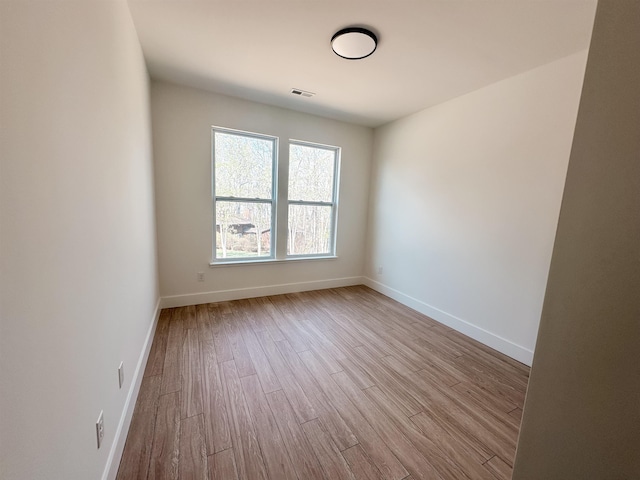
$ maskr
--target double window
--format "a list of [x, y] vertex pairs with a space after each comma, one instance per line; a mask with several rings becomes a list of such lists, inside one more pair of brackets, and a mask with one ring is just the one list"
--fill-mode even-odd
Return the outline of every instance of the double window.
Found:
[[213, 127], [213, 168], [214, 232], [213, 259], [214, 263], [335, 256], [337, 204], [337, 189], [340, 148], [292, 140], [288, 144], [287, 155], [279, 155], [278, 137]]

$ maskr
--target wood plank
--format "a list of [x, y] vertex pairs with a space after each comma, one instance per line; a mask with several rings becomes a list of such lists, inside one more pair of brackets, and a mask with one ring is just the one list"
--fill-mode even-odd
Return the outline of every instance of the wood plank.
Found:
[[184, 329], [193, 329], [197, 328], [196, 313], [196, 305], [190, 305], [185, 307], [181, 307], [180, 309], [184, 319]]
[[242, 328], [241, 321], [235, 313], [224, 316], [224, 325], [227, 335], [239, 377], [256, 374], [256, 372], [242, 335]]
[[222, 316], [231, 314], [232, 310], [231, 306], [232, 302], [228, 301], [225, 301], [217, 303], [217, 305], [219, 312]]
[[340, 387], [355, 404], [385, 443], [400, 461], [407, 471], [402, 478], [410, 474], [419, 479], [438, 479], [442, 478], [435, 464], [431, 464], [434, 451], [430, 452], [429, 460], [419, 452], [398, 427], [368, 398], [366, 394], [357, 387], [343, 371], [332, 376]]
[[251, 299], [252, 305], [258, 310], [260, 318], [262, 324], [273, 341], [279, 341], [286, 340], [286, 338], [282, 332], [277, 326], [274, 319], [279, 315], [278, 311], [268, 299], [264, 297], [253, 299]]
[[322, 321], [327, 325], [324, 331], [325, 336], [344, 352], [347, 352], [352, 349], [363, 345], [362, 341], [352, 335], [351, 333], [334, 321], [330, 313], [325, 310], [327, 309], [321, 309]]
[[516, 419], [518, 424], [519, 426], [522, 420], [523, 410], [520, 408], [516, 408], [509, 412], [509, 415]]
[[337, 313], [323, 305], [321, 299], [323, 293], [315, 292], [305, 292], [312, 300], [308, 303], [324, 326], [323, 331], [337, 345], [347, 350], [364, 345], [358, 336], [354, 336], [333, 319]]
[[[393, 405], [379, 388], [375, 387], [365, 390], [366, 394], [383, 413], [395, 423], [409, 440], [433, 466], [443, 478], [468, 478], [487, 479], [486, 471], [480, 465], [486, 458], [474, 456], [473, 450], [463, 448], [463, 444], [457, 444], [453, 437], [449, 437], [447, 433], [436, 425], [430, 430], [420, 430], [416, 424], [406, 417], [397, 409]], [[412, 419], [427, 415], [424, 412], [410, 418]]]
[[342, 365], [344, 370], [351, 378], [361, 389], [365, 389], [375, 385], [375, 381], [355, 362], [353, 360], [350, 355], [346, 357], [339, 360]]
[[383, 477], [379, 470], [372, 463], [360, 445], [356, 445], [343, 451], [342, 454], [349, 465], [350, 468], [355, 477], [359, 480], [381, 480]]
[[484, 464], [488, 471], [492, 473], [494, 477], [500, 480], [510, 480], [512, 477], [512, 467], [505, 462], [498, 456], [495, 456], [490, 459]]
[[148, 474], [152, 443], [148, 440], [153, 438], [157, 410], [161, 384], [161, 376], [152, 376], [143, 378], [132, 418], [117, 477], [118, 480], [135, 479], [139, 478], [146, 479]]
[[335, 345], [329, 346], [330, 342], [326, 338], [311, 322], [305, 320], [300, 323], [303, 328], [304, 337], [309, 348], [316, 353], [317, 357], [321, 360], [325, 369], [330, 373], [336, 373], [343, 370], [343, 368], [338, 359], [344, 357], [344, 354]]
[[[412, 351], [423, 358], [429, 359], [421, 364], [422, 369], [430, 371], [434, 375], [438, 377], [440, 382], [447, 385], [453, 385], [467, 379], [461, 372], [451, 365], [454, 358], [447, 355], [440, 349], [431, 345], [420, 338], [412, 338], [410, 342]], [[397, 335], [397, 333], [389, 332], [390, 336]]]
[[356, 480], [349, 467], [346, 461], [319, 419], [316, 419], [302, 424], [302, 428], [322, 467], [326, 479], [333, 480]]
[[416, 371], [426, 367], [429, 363], [424, 359], [426, 358], [416, 341], [417, 339], [410, 337], [404, 337], [393, 329], [388, 329], [385, 333], [385, 340], [392, 348], [391, 356], [393, 356], [407, 364], [412, 371]]
[[408, 323], [420, 322], [429, 327], [438, 325], [438, 322], [384, 295], [363, 285], [359, 285], [354, 287], [355, 292], [367, 302], [375, 306], [388, 316], [394, 318], [398, 318]]
[[208, 304], [200, 304], [195, 306], [196, 311], [195, 315], [196, 321], [196, 327], [199, 333], [204, 329], [207, 329], [209, 324], [209, 309]]
[[276, 391], [266, 395], [267, 399], [280, 430], [284, 442], [295, 469], [300, 479], [323, 479], [322, 469], [305, 434], [297, 421], [293, 410], [290, 405], [284, 391]]
[[393, 323], [394, 319], [385, 318], [373, 309], [370, 309], [368, 305], [364, 302], [360, 302], [354, 297], [348, 298], [341, 293], [345, 290], [337, 289], [330, 289], [329, 292], [332, 296], [329, 300], [332, 304], [332, 308], [340, 310], [347, 316], [355, 320], [360, 324], [364, 325], [371, 331], [377, 334], [381, 334], [391, 327], [390, 322]]
[[501, 353], [496, 351], [485, 345], [466, 336], [461, 333], [454, 330], [446, 332], [447, 337], [463, 348], [466, 354], [482, 357], [486, 361], [488, 361], [495, 365], [498, 369], [507, 372], [515, 377], [520, 377], [524, 383], [528, 383], [529, 373], [529, 367]]
[[160, 314], [153, 341], [144, 373], [144, 377], [162, 375], [164, 365], [170, 320], [172, 314], [170, 309], [163, 309]]
[[260, 332], [256, 332], [256, 337], [268, 361], [276, 376], [276, 377], [280, 378], [292, 373], [288, 366], [288, 365], [278, 348], [275, 342], [267, 332], [262, 331]]
[[182, 399], [181, 412], [182, 419], [203, 413], [202, 384], [203, 380], [202, 371], [202, 361], [197, 330], [193, 329], [188, 329], [186, 333], [183, 346], [181, 368], [182, 380], [181, 401]]
[[180, 480], [207, 480], [208, 476], [208, 472], [204, 426], [204, 421], [203, 414], [181, 419], [180, 432], [180, 445], [179, 476]]
[[324, 393], [313, 379], [302, 363], [301, 359], [288, 342], [275, 342], [286, 361], [296, 380], [302, 388], [322, 423], [333, 439], [340, 450], [348, 448], [358, 443], [358, 440], [352, 431]]
[[224, 390], [220, 364], [207, 364], [205, 371], [205, 381], [204, 390], [205, 394], [204, 407], [205, 429], [207, 441], [207, 447], [208, 453], [216, 453], [231, 448], [232, 444], [228, 416], [228, 410], [226, 402], [226, 396]]
[[479, 378], [484, 380], [489, 384], [495, 385], [499, 389], [507, 391], [506, 395], [513, 399], [521, 409], [524, 402], [524, 398], [527, 388], [528, 379], [524, 378], [519, 375], [512, 375], [505, 370], [498, 367], [488, 360], [491, 356], [487, 355], [478, 356], [465, 353], [465, 354], [457, 358], [453, 359], [452, 363], [466, 375], [471, 378]]
[[453, 364], [477, 385], [481, 386], [497, 395], [501, 396], [521, 408], [523, 407], [525, 398], [526, 388], [498, 374], [492, 369], [480, 363], [473, 358], [465, 355], [452, 360]]
[[309, 348], [302, 334], [299, 330], [294, 314], [289, 307], [289, 304], [283, 296], [279, 296], [275, 297], [267, 297], [277, 311], [279, 312], [278, 316], [274, 318], [275, 322], [279, 329], [284, 335], [287, 341], [292, 347], [297, 352], [308, 350]]
[[469, 400], [469, 403], [473, 403], [481, 410], [487, 411], [504, 422], [511, 424], [515, 430], [519, 428], [519, 421], [514, 417], [509, 415], [509, 412], [514, 410], [517, 407], [504, 399], [493, 394], [487, 390], [467, 382], [463, 382], [454, 385], [451, 389]]
[[256, 431], [268, 474], [270, 478], [287, 479], [296, 480], [297, 476], [285, 447], [276, 422], [262, 389], [257, 374], [240, 378], [244, 394]]
[[233, 355], [224, 326], [223, 316], [218, 304], [208, 304], [209, 318], [209, 322], [213, 339], [218, 363], [221, 363], [233, 360]]
[[401, 480], [409, 474], [393, 453], [347, 396], [338, 386], [328, 372], [324, 371], [321, 364], [312, 351], [308, 351], [298, 354], [304, 363], [326, 395], [358, 439], [360, 444], [371, 460], [377, 467], [385, 479]]
[[267, 393], [283, 389], [267, 358], [254, 331], [249, 329], [245, 328], [242, 334], [251, 359], [254, 366], [264, 392]]
[[232, 444], [230, 434], [225, 396], [221, 375], [215, 348], [208, 310], [206, 306], [197, 306], [198, 334], [202, 360], [203, 386], [203, 407], [206, 443], [207, 443], [207, 452], [210, 455], [231, 448]]
[[[504, 412], [492, 408], [490, 404], [470, 395], [461, 393], [457, 390], [452, 388], [441, 388], [440, 390], [451, 400], [453, 400], [459, 407], [463, 409], [488, 432], [502, 443], [509, 446], [509, 450], [515, 454], [515, 446], [517, 439], [519, 426], [514, 419]], [[514, 457], [506, 455], [505, 459]]]
[[362, 346], [367, 346], [376, 352], [381, 356], [391, 355], [397, 352], [393, 348], [364, 323], [360, 323], [362, 319], [361, 315], [358, 319], [349, 316], [343, 313], [335, 313], [333, 316], [334, 321], [343, 329], [353, 336], [361, 338]]
[[263, 323], [263, 316], [256, 299], [240, 299], [233, 302], [232, 303], [234, 313], [238, 314], [242, 317], [243, 329], [244, 334], [246, 331], [257, 332], [266, 330], [266, 326]]
[[234, 360], [222, 363], [222, 368], [230, 425], [232, 441], [239, 477], [243, 478], [260, 479], [267, 480], [267, 475], [255, 428], [253, 424], [246, 403]]
[[495, 393], [488, 390], [469, 381], [464, 381], [450, 387], [452, 389], [459, 393], [463, 394], [472, 399], [480, 406], [493, 412], [508, 413], [518, 408], [515, 404], [501, 396], [495, 394]]
[[184, 336], [184, 324], [181, 316], [180, 309], [173, 309], [169, 327], [167, 344], [163, 369], [161, 394], [175, 392], [181, 390], [182, 380], [181, 370], [182, 356], [182, 351]]
[[[422, 412], [408, 419], [414, 424], [422, 434], [431, 438], [438, 438], [441, 445], [448, 449], [450, 444], [456, 452], [465, 456], [467, 459], [475, 464], [480, 465], [493, 455], [489, 449], [464, 432], [460, 433], [456, 428], [445, 428], [438, 422], [438, 418], [431, 412]], [[380, 402], [383, 394], [373, 389], [366, 393], [377, 400], [374, 401]], [[466, 462], [461, 463], [464, 466]]]
[[461, 433], [477, 439], [480, 444], [493, 453], [512, 459], [515, 453], [515, 445], [517, 433], [511, 426], [505, 424], [486, 412], [480, 412], [471, 405], [461, 402], [459, 398], [454, 396], [455, 391], [451, 390], [446, 394], [437, 384], [432, 382], [426, 377], [416, 374], [412, 374], [412, 382], [422, 394], [422, 400], [426, 410], [431, 412], [435, 418], [439, 418], [443, 425], [447, 425]]
[[462, 371], [455, 371], [442, 357], [434, 361], [435, 355], [431, 353], [424, 353], [425, 357], [430, 359], [430, 362], [422, 369], [419, 371], [428, 375], [432, 378], [439, 384], [443, 386], [453, 386], [462, 382], [470, 382], [470, 380]]
[[389, 397], [393, 399], [406, 416], [416, 415], [414, 414], [421, 412], [423, 408], [419, 401], [410, 393], [406, 387], [408, 382], [398, 375], [391, 369], [387, 367], [367, 349], [362, 347], [353, 350], [357, 353], [353, 357], [359, 365]]
[[380, 360], [383, 364], [394, 370], [394, 371], [403, 376], [407, 376], [411, 374], [415, 371], [411, 365], [396, 357], [392, 355], [384, 356]]
[[313, 405], [295, 378], [275, 343], [266, 332], [258, 332], [256, 335], [269, 361], [272, 366], [287, 397], [300, 423], [302, 423], [317, 418], [318, 414], [314, 408]]
[[418, 339], [422, 342], [430, 346], [433, 350], [437, 351], [442, 355], [451, 358], [456, 358], [466, 353], [460, 346], [453, 341], [436, 326], [428, 326], [420, 322], [402, 326], [406, 332], [406, 337]]
[[[422, 334], [419, 330], [413, 329], [409, 326], [402, 326], [401, 328], [397, 327], [388, 330], [386, 333], [393, 341], [393, 345], [400, 351], [411, 357], [418, 369], [424, 368], [425, 357], [425, 349], [432, 355], [442, 356], [448, 358], [454, 358], [460, 355], [450, 355], [449, 350], [431, 339], [429, 342], [425, 340], [428, 336]], [[433, 328], [428, 328], [428, 332]]]
[[210, 480], [239, 480], [235, 463], [234, 453], [232, 448], [222, 451], [208, 457], [209, 477]]
[[178, 467], [180, 447], [180, 400], [178, 392], [173, 392], [159, 397], [158, 407], [153, 438], [153, 444], [150, 462], [148, 477], [158, 480], [174, 480], [178, 479]]
[[447, 457], [452, 462], [463, 472], [467, 474], [470, 478], [477, 479], [491, 480], [491, 478], [478, 460], [474, 458], [474, 452], [452, 435], [441, 427], [426, 413], [423, 412], [412, 417], [411, 420], [422, 432], [424, 438], [428, 438], [430, 444], [435, 444]]

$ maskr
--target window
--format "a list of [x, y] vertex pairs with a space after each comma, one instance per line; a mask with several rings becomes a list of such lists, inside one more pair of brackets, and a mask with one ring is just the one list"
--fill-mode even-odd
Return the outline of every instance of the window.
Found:
[[[290, 140], [288, 155], [278, 162], [278, 138], [271, 136], [213, 127], [213, 177], [214, 229], [213, 262], [222, 263], [334, 256], [337, 212], [337, 189], [340, 148]], [[285, 187], [278, 191], [278, 177]]]
[[214, 259], [271, 258], [273, 253], [275, 190], [275, 175], [277, 144], [277, 138], [222, 129], [213, 129], [213, 156], [214, 160], [213, 177], [215, 219], [215, 238]]
[[329, 255], [334, 253], [336, 192], [336, 173], [338, 148], [320, 146], [298, 142], [291, 142], [289, 150], [288, 233], [287, 256], [306, 255]]

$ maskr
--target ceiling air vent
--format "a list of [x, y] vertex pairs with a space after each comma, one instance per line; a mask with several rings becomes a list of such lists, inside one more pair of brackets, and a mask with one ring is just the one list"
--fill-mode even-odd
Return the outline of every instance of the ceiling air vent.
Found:
[[314, 93], [295, 88], [292, 88], [291, 90], [291, 94], [299, 96], [308, 97], [312, 97], [316, 94]]

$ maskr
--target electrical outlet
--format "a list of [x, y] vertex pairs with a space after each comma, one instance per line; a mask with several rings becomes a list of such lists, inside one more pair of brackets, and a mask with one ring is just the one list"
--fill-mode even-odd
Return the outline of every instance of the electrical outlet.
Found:
[[198, 272], [197, 275], [197, 281], [200, 282], [204, 282], [204, 272]]
[[378, 267], [378, 272], [376, 272], [380, 275], [384, 274], [383, 273], [383, 267], [381, 266]]
[[96, 423], [97, 444], [97, 448], [99, 449], [102, 443], [104, 436], [104, 426], [103, 411], [101, 410], [100, 414]]
[[124, 377], [123, 362], [121, 362], [118, 368], [119, 388], [122, 388], [124, 381]]

